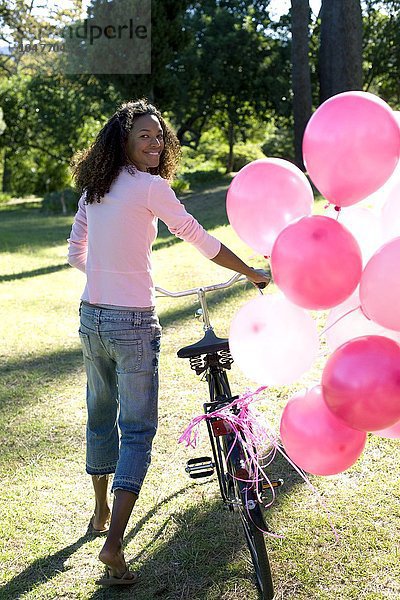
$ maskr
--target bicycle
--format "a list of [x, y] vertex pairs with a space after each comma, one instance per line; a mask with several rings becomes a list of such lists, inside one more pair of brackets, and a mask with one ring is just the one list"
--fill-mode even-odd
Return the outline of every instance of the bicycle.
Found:
[[249, 479], [249, 458], [248, 451], [249, 443], [242, 430], [238, 438], [225, 421], [220, 416], [213, 418], [213, 414], [224, 408], [234, 414], [237, 409], [235, 402], [240, 396], [232, 396], [227, 374], [233, 362], [229, 349], [229, 343], [227, 339], [217, 337], [210, 322], [209, 313], [205, 295], [208, 292], [227, 288], [239, 281], [249, 280], [237, 272], [228, 282], [176, 292], [172, 292], [156, 286], [157, 292], [165, 296], [180, 297], [197, 294], [201, 307], [197, 314], [203, 318], [205, 335], [200, 341], [180, 349], [177, 353], [179, 358], [189, 359], [191, 367], [197, 375], [203, 375], [208, 384], [210, 401], [203, 404], [204, 414], [208, 416], [206, 422], [213, 458], [205, 456], [188, 460], [186, 470], [191, 478], [210, 477], [216, 472], [223, 502], [232, 512], [238, 509], [255, 572], [257, 584], [262, 600], [272, 600], [274, 595], [272, 577], [263, 533], [269, 531], [264, 519], [260, 498], [264, 488], [279, 487], [284, 483], [281, 479], [265, 482], [260, 474]]

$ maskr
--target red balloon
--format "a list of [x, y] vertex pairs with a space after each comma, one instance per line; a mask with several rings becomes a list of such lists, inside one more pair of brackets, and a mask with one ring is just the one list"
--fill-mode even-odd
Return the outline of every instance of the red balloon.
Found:
[[354, 464], [363, 451], [366, 441], [366, 433], [348, 427], [328, 409], [323, 399], [321, 386], [317, 386], [311, 389], [297, 394], [290, 399], [283, 412], [281, 420], [280, 431], [281, 437], [285, 450], [294, 463], [306, 471], [316, 475], [332, 475], [343, 471]]
[[391, 426], [400, 419], [400, 345], [393, 340], [382, 336], [371, 335], [356, 338], [342, 345], [330, 356], [322, 373], [322, 381], [323, 395], [326, 403], [330, 410], [347, 425], [363, 431], [374, 431], [384, 429]]
[[279, 235], [273, 247], [271, 257], [271, 265], [274, 281], [290, 301], [304, 308], [317, 310], [330, 308], [342, 302], [353, 293], [359, 282], [362, 271], [362, 258], [359, 246], [352, 234], [342, 225], [332, 218], [321, 216], [310, 216], [302, 218], [286, 227]]
[[380, 188], [391, 176], [398, 162], [400, 153], [400, 130], [393, 111], [382, 99], [370, 93], [359, 91], [349, 91], [331, 97], [320, 106], [312, 116], [306, 127], [303, 140], [303, 149], [304, 161], [311, 179], [319, 190], [330, 202], [340, 206], [349, 206], [365, 198]]

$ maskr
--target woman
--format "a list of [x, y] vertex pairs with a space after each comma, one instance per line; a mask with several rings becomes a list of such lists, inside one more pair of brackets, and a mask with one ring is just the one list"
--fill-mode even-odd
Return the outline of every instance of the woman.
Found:
[[[133, 584], [138, 575], [128, 569], [122, 550], [124, 532], [151, 460], [151, 446], [157, 427], [158, 359], [161, 330], [154, 308], [154, 286], [151, 273], [151, 247], [157, 232], [157, 218], [161, 218], [175, 235], [191, 243], [205, 256], [220, 265], [244, 274], [254, 283], [269, 282], [268, 277], [250, 268], [215, 238], [206, 232], [177, 199], [168, 182], [175, 172], [180, 151], [177, 139], [156, 108], [143, 99], [124, 104], [103, 127], [92, 146], [74, 159], [72, 167], [77, 186], [82, 192], [69, 241], [68, 263], [86, 273], [86, 283], [80, 309], [80, 334], [87, 377], [87, 437], [86, 470], [92, 477], [95, 496], [95, 509], [90, 525], [95, 533], [109, 532], [98, 558], [108, 567], [106, 577], [98, 582], [104, 585]], [[108, 476], [114, 472], [112, 489], [114, 496], [111, 518], [107, 492]]]

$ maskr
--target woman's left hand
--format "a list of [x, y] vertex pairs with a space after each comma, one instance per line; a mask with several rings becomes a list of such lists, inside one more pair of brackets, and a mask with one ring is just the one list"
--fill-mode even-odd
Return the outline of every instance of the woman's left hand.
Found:
[[253, 269], [252, 273], [247, 275], [248, 280], [252, 282], [255, 286], [261, 289], [265, 288], [269, 284], [271, 280], [271, 274], [270, 270], [258, 269]]

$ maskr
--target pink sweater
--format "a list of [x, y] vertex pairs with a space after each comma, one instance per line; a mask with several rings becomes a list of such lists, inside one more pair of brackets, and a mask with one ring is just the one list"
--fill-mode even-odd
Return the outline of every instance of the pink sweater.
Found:
[[100, 203], [85, 204], [84, 195], [80, 198], [69, 240], [68, 263], [86, 273], [86, 285], [81, 299], [93, 304], [103, 304], [132, 307], [147, 307], [155, 305], [151, 263], [151, 247], [157, 235], [157, 225], [158, 217], [165, 222], [171, 233], [192, 244], [207, 258], [214, 258], [219, 252], [221, 245], [217, 239], [206, 232], [193, 216], [187, 213], [184, 207], [175, 196], [167, 181], [160, 177], [133, 169], [124, 168], [113, 183], [109, 193], [102, 198]]

